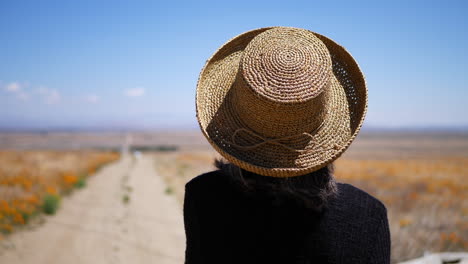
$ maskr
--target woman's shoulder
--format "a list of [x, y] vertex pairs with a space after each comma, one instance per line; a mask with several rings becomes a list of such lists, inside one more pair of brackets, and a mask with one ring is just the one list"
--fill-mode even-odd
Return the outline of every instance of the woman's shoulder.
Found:
[[368, 213], [372, 215], [386, 215], [387, 210], [383, 202], [382, 202], [377, 198], [363, 190], [350, 184], [344, 183], [338, 183], [338, 189], [337, 204], [344, 206], [352, 207], [357, 210], [365, 208]]
[[202, 189], [211, 187], [212, 185], [218, 186], [221, 184], [226, 183], [226, 178], [224, 174], [219, 170], [214, 170], [197, 176], [188, 181], [185, 186], [186, 189], [198, 189], [202, 188]]

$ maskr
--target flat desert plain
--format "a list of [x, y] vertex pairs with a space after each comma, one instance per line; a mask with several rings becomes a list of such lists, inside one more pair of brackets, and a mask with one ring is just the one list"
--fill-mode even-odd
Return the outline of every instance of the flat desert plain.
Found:
[[[97, 151], [122, 150], [125, 154], [118, 160], [106, 166], [89, 180], [85, 188], [66, 197], [56, 216], [45, 217], [45, 223], [7, 235], [3, 235], [0, 263], [27, 263], [39, 260], [52, 264], [54, 260], [67, 263], [87, 263], [86, 260], [94, 259], [93, 263], [131, 262], [136, 259], [143, 263], [182, 263], [184, 238], [181, 210], [185, 183], [197, 175], [213, 169], [213, 160], [218, 156], [198, 131], [161, 131], [157, 132], [54, 132], [32, 133], [0, 133], [0, 149], [5, 152], [19, 153], [27, 151]], [[392, 238], [392, 263], [421, 256], [426, 252], [455, 251], [468, 251], [468, 132], [371, 132], [363, 131], [345, 154], [335, 162], [335, 177], [337, 181], [350, 183], [376, 196], [387, 206]], [[44, 247], [41, 237], [49, 236], [58, 248]], [[61, 252], [56, 258], [52, 256]]]

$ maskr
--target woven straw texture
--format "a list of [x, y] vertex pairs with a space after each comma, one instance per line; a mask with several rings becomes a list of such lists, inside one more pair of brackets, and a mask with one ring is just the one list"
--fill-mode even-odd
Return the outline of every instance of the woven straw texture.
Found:
[[281, 27], [254, 29], [232, 39], [225, 44], [208, 60], [199, 77], [196, 94], [196, 107], [199, 124], [203, 133], [213, 147], [226, 159], [244, 169], [264, 176], [287, 177], [302, 175], [322, 168], [337, 158], [347, 149], [358, 133], [364, 119], [367, 107], [367, 90], [364, 77], [353, 57], [342, 47], [326, 37], [304, 29]]

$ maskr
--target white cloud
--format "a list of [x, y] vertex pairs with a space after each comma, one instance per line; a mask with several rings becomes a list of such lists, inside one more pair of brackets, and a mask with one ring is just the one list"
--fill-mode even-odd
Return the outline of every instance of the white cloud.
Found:
[[26, 91], [23, 88], [27, 86], [27, 84], [22, 84], [18, 82], [10, 82], [3, 86], [3, 88], [5, 91], [14, 95], [16, 95], [16, 97], [23, 101], [27, 101], [30, 97], [30, 94]]
[[61, 97], [60, 93], [56, 90], [54, 89], [50, 89], [45, 87], [41, 87], [36, 91], [42, 96], [45, 103], [48, 104], [55, 104], [61, 101]]
[[21, 87], [20, 83], [16, 82], [12, 82], [10, 83], [5, 86], [5, 90], [9, 92], [15, 93], [20, 92], [22, 87]]
[[129, 97], [139, 97], [144, 95], [145, 93], [145, 89], [141, 87], [135, 87], [137, 88], [128, 89], [125, 91], [125, 95]]
[[85, 101], [89, 103], [95, 103], [99, 102], [100, 98], [99, 96], [95, 95], [89, 95], [85, 97]]
[[[33, 90], [24, 88], [29, 88], [29, 84], [26, 82], [11, 82], [0, 86], [0, 88], [11, 94], [15, 96], [20, 100], [27, 101], [32, 98], [33, 99], [39, 97], [44, 103], [49, 104], [55, 104], [60, 102], [62, 98], [61, 94], [57, 90], [48, 88], [40, 85], [37, 89]], [[94, 98], [92, 100], [96, 100], [99, 98]]]

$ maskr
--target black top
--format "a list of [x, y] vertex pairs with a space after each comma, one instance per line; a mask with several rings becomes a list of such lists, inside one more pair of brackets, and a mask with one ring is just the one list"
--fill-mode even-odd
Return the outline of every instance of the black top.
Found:
[[386, 209], [380, 201], [363, 191], [349, 184], [338, 184], [338, 196], [330, 201], [328, 208], [320, 213], [291, 204], [287, 206], [273, 206], [271, 202], [261, 197], [244, 195], [218, 170], [197, 177], [186, 184], [184, 208], [184, 217], [187, 242], [185, 264], [210, 263], [224, 264], [229, 263], [257, 263], [286, 263], [290, 264], [321, 263], [373, 263], [384, 264], [390, 262], [390, 237]]

